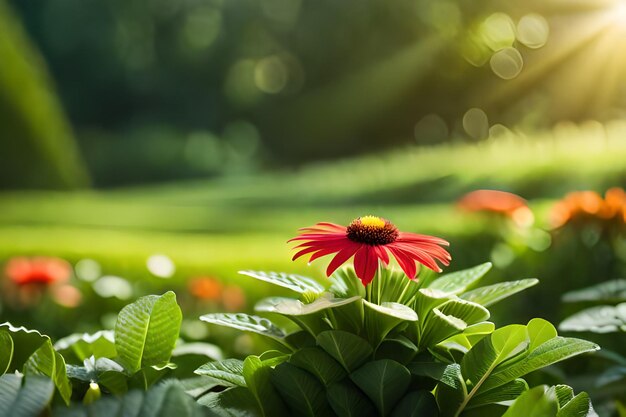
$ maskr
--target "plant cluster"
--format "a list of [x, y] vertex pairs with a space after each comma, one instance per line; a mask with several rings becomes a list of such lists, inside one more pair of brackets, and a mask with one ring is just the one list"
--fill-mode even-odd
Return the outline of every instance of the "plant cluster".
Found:
[[[490, 320], [488, 307], [538, 283], [535, 278], [477, 286], [492, 265], [488, 263], [438, 277], [418, 264], [440, 269], [434, 260], [446, 263], [450, 260], [442, 239], [398, 232], [389, 222], [371, 216], [353, 221], [359, 230], [327, 226], [306, 229], [302, 246], [316, 257], [335, 253], [328, 286], [301, 275], [271, 272], [241, 271], [244, 275], [294, 291], [298, 298], [269, 297], [256, 304], [256, 312], [273, 318], [239, 313], [208, 314], [201, 317], [203, 321], [261, 335], [274, 345], [269, 351], [243, 359], [223, 359], [214, 345], [177, 343], [182, 317], [174, 293], [142, 297], [120, 311], [114, 331], [72, 335], [53, 344], [50, 337], [5, 323], [0, 328], [0, 415], [27, 417], [49, 412], [55, 416], [275, 416], [339, 416], [544, 417], [595, 416], [588, 394], [563, 385], [530, 387], [523, 376], [565, 359], [599, 349], [594, 342], [559, 336], [554, 326], [542, 319], [531, 319], [527, 324], [496, 327]], [[397, 259], [401, 269], [393, 269], [387, 249]], [[355, 266], [338, 267], [354, 256]]]

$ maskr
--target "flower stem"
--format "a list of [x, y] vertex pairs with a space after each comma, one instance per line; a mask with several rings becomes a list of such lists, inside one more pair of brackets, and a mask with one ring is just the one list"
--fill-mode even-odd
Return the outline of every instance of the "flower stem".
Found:
[[410, 279], [409, 279], [403, 290], [400, 295], [397, 302], [400, 303], [402, 303], [402, 301], [412, 282]]

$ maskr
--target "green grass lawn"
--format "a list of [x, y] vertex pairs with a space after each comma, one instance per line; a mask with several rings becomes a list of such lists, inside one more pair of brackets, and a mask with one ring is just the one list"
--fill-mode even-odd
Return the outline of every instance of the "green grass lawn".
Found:
[[572, 189], [605, 189], [611, 185], [626, 185], [626, 141], [621, 140], [626, 128], [617, 125], [600, 135], [595, 131], [578, 130], [567, 137], [544, 134], [533, 137], [511, 136], [474, 144], [463, 143], [426, 148], [409, 148], [388, 153], [305, 167], [296, 171], [279, 171], [254, 177], [184, 182], [113, 190], [66, 193], [40, 192], [15, 192], [0, 195], [0, 258], [22, 253], [58, 255], [73, 260], [88, 257], [99, 259], [114, 270], [122, 269], [136, 275], [145, 269], [145, 258], [154, 253], [165, 253], [185, 270], [231, 276], [240, 268], [307, 269], [304, 263], [290, 265], [290, 250], [285, 241], [297, 233], [297, 228], [323, 220], [345, 223], [358, 216], [373, 213], [389, 218], [403, 230], [440, 235], [454, 241], [484, 232], [486, 223], [481, 219], [458, 212], [453, 203], [462, 194], [477, 188], [495, 188], [516, 192], [528, 198], [538, 214], [540, 227], [545, 221], [545, 212], [555, 198]]

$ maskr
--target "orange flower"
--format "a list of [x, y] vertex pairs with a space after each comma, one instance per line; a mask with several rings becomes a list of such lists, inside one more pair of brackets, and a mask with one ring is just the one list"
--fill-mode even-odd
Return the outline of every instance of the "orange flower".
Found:
[[71, 275], [71, 266], [65, 261], [59, 258], [45, 257], [36, 257], [32, 258], [22, 257], [18, 257], [10, 260], [6, 265], [5, 272], [8, 278], [15, 284], [20, 286], [30, 284], [38, 284], [49, 285], [68, 281]]
[[567, 194], [564, 199], [556, 203], [551, 212], [551, 223], [554, 228], [561, 227], [568, 223], [573, 222], [590, 221], [594, 220], [611, 221], [616, 220], [622, 223], [626, 223], [626, 194], [622, 188], [610, 188], [605, 194], [604, 200], [598, 193], [591, 191], [578, 191]]
[[227, 311], [240, 311], [244, 307], [246, 303], [246, 299], [245, 294], [241, 288], [237, 286], [228, 286], [224, 288], [223, 293], [222, 301], [224, 306]]
[[495, 190], [476, 190], [466, 194], [458, 201], [457, 206], [465, 211], [474, 212], [483, 212], [492, 213], [510, 218], [517, 224], [521, 226], [526, 226], [533, 223], [534, 217], [525, 199], [515, 194], [507, 192]]
[[217, 301], [221, 298], [222, 292], [222, 284], [214, 278], [206, 277], [200, 277], [190, 281], [188, 285], [190, 293], [195, 297], [199, 299], [206, 300]]

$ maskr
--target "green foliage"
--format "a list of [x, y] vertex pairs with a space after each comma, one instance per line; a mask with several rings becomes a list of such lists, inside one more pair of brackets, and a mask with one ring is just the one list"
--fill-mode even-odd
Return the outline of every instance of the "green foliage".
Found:
[[[365, 293], [358, 292], [353, 271], [347, 268], [334, 275], [329, 291], [312, 298], [304, 291], [300, 300], [277, 297], [264, 300], [256, 307], [262, 312], [281, 315], [291, 319], [300, 329], [298, 335], [307, 334], [314, 337], [315, 344], [292, 345], [289, 354], [268, 353], [267, 357], [250, 356], [243, 362], [225, 361], [203, 365], [197, 372], [221, 381], [227, 392], [241, 396], [246, 388], [256, 398], [257, 408], [265, 415], [321, 415], [356, 416], [380, 415], [384, 416], [423, 415], [447, 417], [472, 416], [501, 416], [505, 413], [516, 413], [537, 398], [537, 414], [544, 411], [543, 403], [558, 416], [580, 411], [585, 395], [575, 400], [570, 387], [560, 386], [547, 393], [534, 390], [528, 395], [528, 384], [522, 377], [532, 372], [576, 355], [597, 350], [598, 345], [579, 339], [559, 337], [554, 326], [542, 319], [533, 319], [526, 325], [511, 325], [497, 329], [487, 320], [491, 313], [484, 307], [536, 284], [536, 280], [522, 280], [470, 290], [490, 268], [489, 264], [448, 275], [442, 283], [432, 280], [416, 285], [401, 274], [381, 272]], [[279, 334], [280, 329], [258, 317], [232, 315], [232, 319], [211, 319], [207, 321], [254, 332]], [[208, 404], [225, 407], [226, 401], [217, 400], [221, 395], [213, 395]], [[238, 407], [245, 414], [254, 412], [254, 407]], [[518, 404], [508, 409], [509, 403]]]
[[93, 334], [74, 334], [58, 340], [54, 345], [55, 350], [63, 354], [68, 361], [72, 359], [75, 363], [79, 363], [92, 356], [100, 358], [114, 358], [118, 355], [115, 345], [114, 332], [110, 331], [100, 331]]
[[182, 312], [176, 302], [176, 296], [172, 291], [160, 296], [149, 296], [143, 297], [123, 309], [119, 314], [115, 329], [115, 344], [119, 361], [129, 373], [133, 374], [143, 368], [151, 366], [162, 366], [167, 364], [178, 337], [182, 318]]
[[211, 417], [216, 415], [206, 408], [199, 405], [189, 396], [185, 392], [181, 385], [175, 381], [167, 381], [152, 388], [146, 392], [132, 391], [121, 397], [111, 397], [103, 398], [89, 405], [77, 406], [70, 409], [59, 407], [55, 408], [53, 415], [61, 417], [109, 417], [113, 415], [117, 416], [138, 417], [165, 417], [169, 416], [186, 417]]
[[200, 319], [208, 323], [216, 324], [240, 330], [252, 332], [269, 337], [275, 340], [282, 342], [285, 337], [285, 333], [268, 319], [256, 316], [253, 316], [241, 313], [234, 314], [226, 313], [218, 313], [216, 314], [209, 314], [201, 316]]
[[[0, 41], [0, 60], [3, 64], [3, 70], [0, 74], [0, 136], [3, 142], [3, 151], [0, 157], [0, 188], [72, 188], [83, 187], [89, 183], [89, 179], [76, 145], [71, 128], [58, 99], [51, 91], [52, 87], [44, 62], [7, 3], [3, 0], [0, 4], [0, 25], [3, 29], [3, 35]], [[30, 167], [26, 170], [22, 169], [25, 165]]]
[[573, 331], [578, 332], [587, 331], [597, 333], [626, 332], [626, 303], [622, 303], [615, 306], [598, 306], [585, 309], [565, 319], [558, 327], [563, 331]]
[[389, 414], [391, 410], [403, 396], [408, 388], [411, 381], [409, 369], [394, 361], [386, 359], [385, 360], [371, 361], [367, 363], [351, 374], [350, 378], [374, 403], [378, 411], [381, 415], [385, 415]]
[[50, 378], [54, 383], [65, 403], [69, 404], [72, 392], [72, 388], [67, 374], [65, 361], [62, 355], [55, 351], [49, 338], [34, 354], [32, 354], [24, 366], [24, 373], [27, 375], [42, 375]]
[[[586, 393], [581, 393], [574, 397], [570, 387], [562, 386], [550, 387], [543, 385], [528, 390], [519, 397], [504, 414], [503, 417], [576, 417], [597, 416]], [[565, 390], [566, 395], [563, 395]]]
[[196, 374], [208, 376], [218, 380], [227, 385], [245, 387], [246, 383], [243, 374], [243, 361], [236, 359], [227, 359], [227, 360], [216, 362], [209, 362], [203, 365], [195, 371]]
[[10, 363], [4, 372], [11, 372], [17, 370], [21, 370], [23, 365], [33, 353], [49, 339], [48, 337], [43, 335], [35, 330], [28, 330], [23, 327], [15, 327], [8, 323], [2, 323], [0, 326], [0, 334], [4, 334], [3, 339], [8, 345], [7, 336], [13, 342], [9, 344], [13, 347], [12, 350], [0, 351], [1, 363]]
[[39, 376], [30, 376], [25, 378], [18, 375], [7, 374], [0, 377], [0, 415], [4, 416], [19, 417], [37, 417], [46, 408], [51, 399], [54, 392], [54, 384], [47, 378]]
[[294, 274], [245, 270], [238, 273], [245, 275], [286, 288], [299, 293], [305, 293], [310, 292], [318, 294], [323, 292], [325, 288], [314, 280], [315, 279]]
[[605, 304], [618, 303], [626, 301], [626, 279], [616, 279], [607, 281], [585, 288], [568, 292], [562, 296], [562, 301], [567, 303], [586, 302], [593, 302]]

